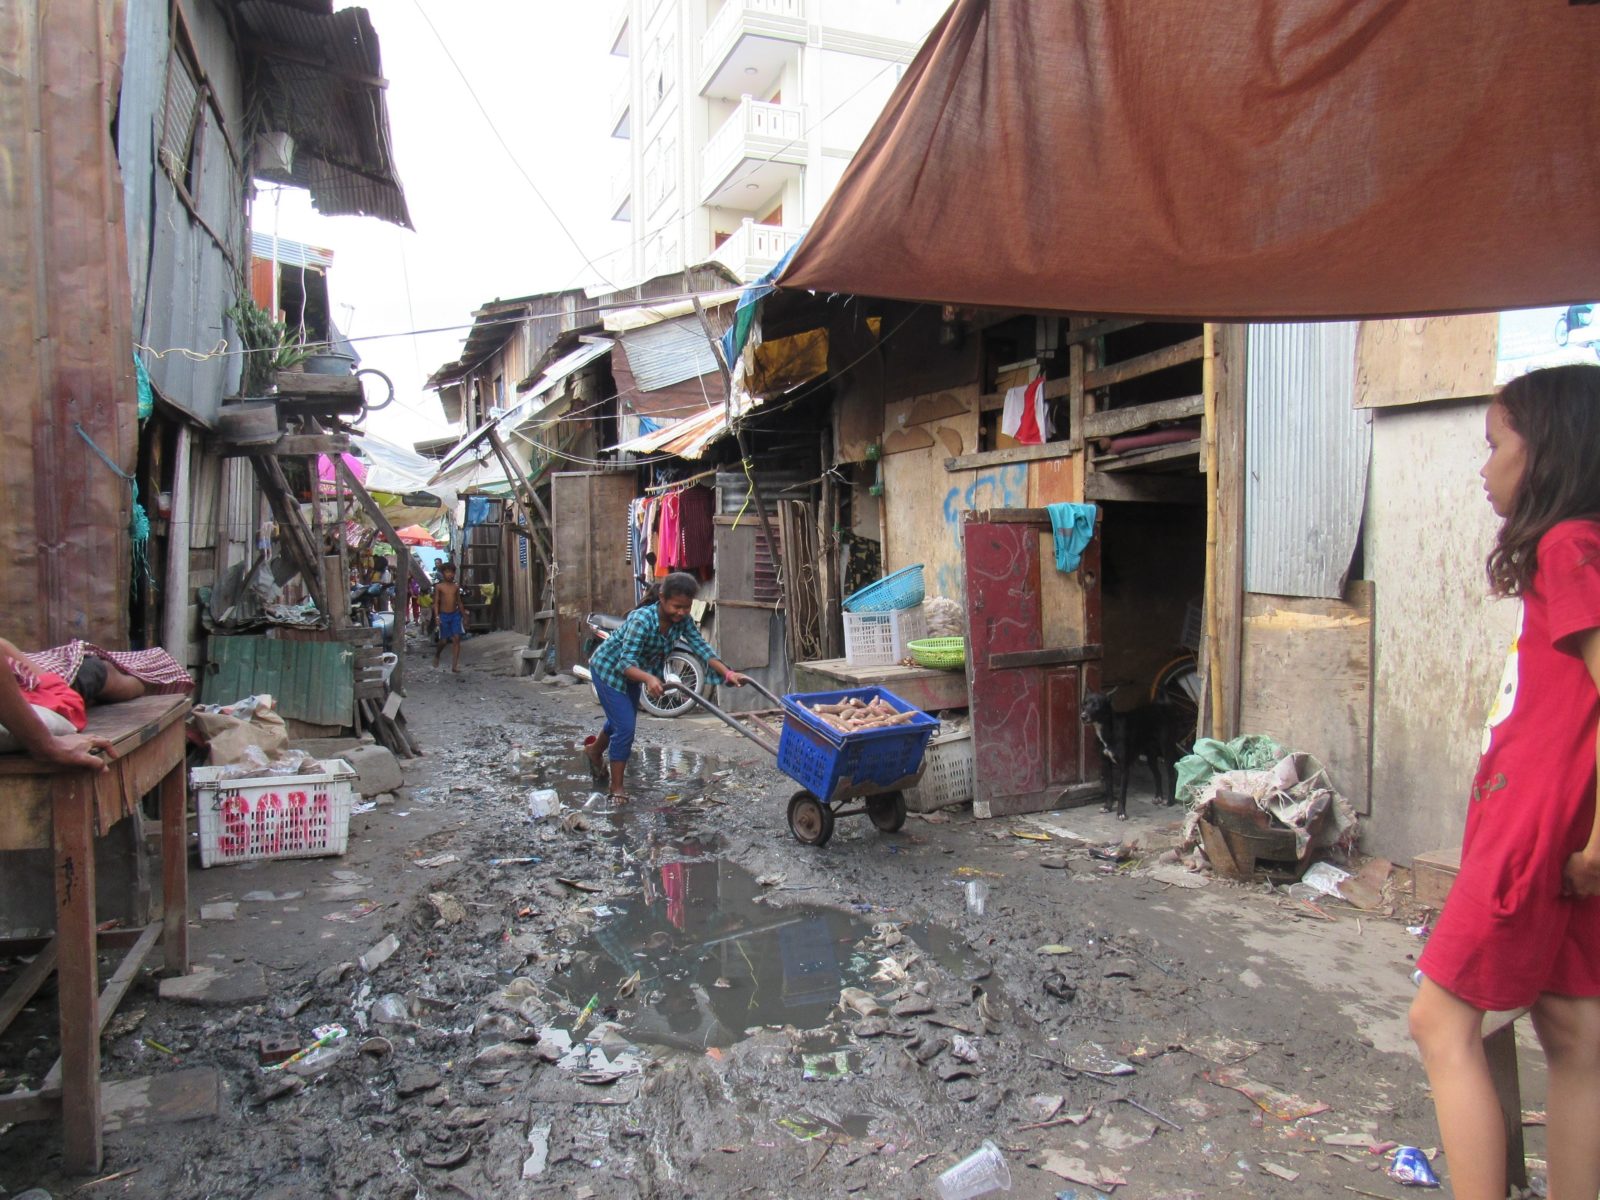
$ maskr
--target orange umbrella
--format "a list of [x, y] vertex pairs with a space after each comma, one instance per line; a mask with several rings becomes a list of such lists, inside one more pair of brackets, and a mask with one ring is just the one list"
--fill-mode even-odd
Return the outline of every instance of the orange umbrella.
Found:
[[404, 544], [433, 548], [438, 548], [442, 545], [428, 530], [416, 523], [402, 528], [396, 531], [398, 537]]

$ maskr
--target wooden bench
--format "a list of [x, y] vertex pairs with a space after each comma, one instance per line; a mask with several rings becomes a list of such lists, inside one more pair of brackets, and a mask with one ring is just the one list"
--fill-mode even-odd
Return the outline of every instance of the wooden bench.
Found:
[[[1505, 1127], [1508, 1184], [1520, 1188], [1527, 1186], [1519, 1070], [1515, 1036], [1515, 1022], [1529, 1013], [1528, 1007], [1510, 1011], [1485, 1013], [1483, 1028], [1484, 1048]], [[1434, 908], [1442, 908], [1460, 867], [1462, 851], [1457, 847], [1417, 855], [1412, 862], [1413, 894], [1418, 903]]]
[[[132, 701], [91, 709], [87, 731], [112, 741], [116, 756], [106, 773], [43, 764], [21, 755], [0, 755], [0, 851], [52, 849], [52, 884], [56, 901], [55, 936], [48, 939], [0, 940], [0, 953], [36, 955], [0, 999], [0, 1032], [5, 1029], [53, 972], [58, 976], [60, 1057], [37, 1089], [0, 1096], [0, 1123], [59, 1118], [63, 1122], [64, 1166], [71, 1174], [98, 1171], [102, 1161], [100, 1036], [158, 940], [163, 947], [165, 969], [178, 975], [188, 971], [185, 721], [191, 705], [183, 696], [147, 696]], [[135, 812], [144, 794], [159, 791], [161, 827], [162, 917], [141, 928], [98, 933], [95, 906], [95, 839]], [[128, 951], [101, 990], [97, 953], [118, 948]]]

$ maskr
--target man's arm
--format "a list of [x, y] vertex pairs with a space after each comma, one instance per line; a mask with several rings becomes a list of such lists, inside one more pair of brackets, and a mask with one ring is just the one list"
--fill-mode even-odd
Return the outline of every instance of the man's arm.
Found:
[[0, 723], [20, 741], [31, 756], [42, 761], [102, 771], [107, 770], [107, 760], [90, 752], [97, 749], [110, 753], [114, 746], [106, 738], [90, 735], [55, 736], [48, 731], [25, 696], [8, 663], [0, 663]]

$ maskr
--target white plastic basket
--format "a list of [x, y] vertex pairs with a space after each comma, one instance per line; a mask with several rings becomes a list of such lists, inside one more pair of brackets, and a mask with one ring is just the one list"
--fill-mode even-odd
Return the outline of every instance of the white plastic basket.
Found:
[[904, 792], [907, 809], [914, 812], [930, 812], [974, 799], [974, 756], [971, 729], [967, 728], [950, 734], [942, 734], [930, 739], [924, 758], [925, 766], [924, 774], [918, 783]]
[[921, 604], [910, 608], [879, 612], [843, 614], [846, 660], [850, 666], [887, 666], [897, 664], [909, 655], [905, 645], [926, 635], [926, 620]]
[[191, 769], [190, 782], [197, 809], [201, 867], [253, 861], [342, 855], [346, 852], [352, 804], [352, 783], [357, 773], [344, 759], [323, 760], [321, 772], [298, 775], [221, 779], [225, 767], [199, 767]]

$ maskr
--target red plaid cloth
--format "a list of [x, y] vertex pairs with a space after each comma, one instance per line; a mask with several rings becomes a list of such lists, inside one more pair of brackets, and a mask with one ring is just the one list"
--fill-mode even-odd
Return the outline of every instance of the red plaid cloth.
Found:
[[[41, 651], [27, 652], [29, 659], [44, 671], [58, 675], [69, 683], [74, 680], [86, 656], [92, 654], [108, 661], [124, 672], [144, 682], [149, 692], [156, 694], [182, 694], [193, 690], [195, 684], [189, 673], [163, 649], [155, 648], [139, 651], [109, 651], [82, 641], [74, 641], [66, 645]], [[14, 674], [24, 688], [36, 686], [36, 677], [25, 663], [13, 660], [11, 665]]]

